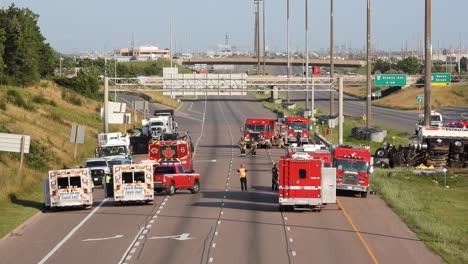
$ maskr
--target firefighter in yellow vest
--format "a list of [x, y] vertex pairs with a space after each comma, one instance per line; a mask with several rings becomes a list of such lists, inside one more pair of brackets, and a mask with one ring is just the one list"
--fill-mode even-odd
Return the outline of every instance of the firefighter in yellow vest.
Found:
[[113, 197], [113, 184], [111, 175], [107, 175], [105, 176], [105, 180], [106, 196], [109, 197]]
[[244, 191], [244, 188], [246, 192], [247, 190], [247, 179], [246, 174], [248, 170], [246, 168], [245, 164], [241, 164], [239, 169], [237, 171], [240, 178], [241, 190]]

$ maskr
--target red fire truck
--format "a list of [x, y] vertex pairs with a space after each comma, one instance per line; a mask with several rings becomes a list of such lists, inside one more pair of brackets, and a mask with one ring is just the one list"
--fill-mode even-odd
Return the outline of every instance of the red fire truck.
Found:
[[279, 211], [297, 209], [316, 210], [320, 211], [323, 204], [330, 203], [336, 203], [336, 173], [335, 168], [326, 168], [322, 166], [323, 162], [322, 160], [312, 158], [306, 153], [297, 153], [290, 156], [283, 156], [279, 162]]
[[193, 163], [192, 158], [193, 146], [190, 140], [173, 140], [171, 141], [154, 141], [149, 144], [149, 159], [157, 161], [158, 163], [169, 162], [174, 162], [179, 163], [191, 170], [193, 170]]
[[275, 119], [257, 118], [247, 118], [246, 120], [244, 129], [241, 129], [243, 132], [245, 140], [248, 146], [253, 138], [260, 146], [264, 146], [270, 148], [273, 142], [275, 134], [275, 126], [276, 122]]
[[288, 126], [287, 137], [287, 142], [290, 143], [298, 143], [298, 137], [300, 140], [300, 142], [304, 143], [308, 143], [309, 141], [310, 119], [306, 117], [287, 117], [285, 120], [286, 125]]
[[346, 190], [360, 192], [362, 197], [367, 197], [368, 192], [369, 192], [370, 176], [373, 170], [370, 150], [369, 147], [336, 146], [333, 149], [333, 165], [336, 169], [336, 176], [337, 190]]
[[327, 167], [331, 167], [332, 161], [331, 153], [330, 151], [325, 145], [321, 144], [305, 144], [300, 147], [288, 147], [286, 156], [291, 157], [295, 154], [298, 153], [302, 153], [300, 152], [306, 153], [311, 157], [315, 159], [319, 159], [323, 161], [324, 165], [322, 166]]

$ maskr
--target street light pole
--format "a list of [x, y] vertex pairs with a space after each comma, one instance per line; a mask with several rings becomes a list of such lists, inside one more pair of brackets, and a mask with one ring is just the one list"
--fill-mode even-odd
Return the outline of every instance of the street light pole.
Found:
[[266, 73], [266, 57], [265, 59], [266, 54], [266, 50], [265, 33], [265, 0], [263, 0], [263, 5], [262, 9], [263, 15], [263, 70], [262, 72], [264, 76]]
[[290, 0], [287, 0], [287, 85], [287, 102], [289, 106], [290, 100], [289, 84], [290, 72], [290, 36], [289, 32], [290, 20]]
[[367, 0], [367, 91], [366, 118], [366, 127], [371, 129], [371, 75], [371, 67], [372, 69], [371, 61], [371, 11], [370, 0]]
[[[330, 77], [330, 81], [333, 82], [334, 74], [334, 0], [330, 0]], [[334, 90], [330, 91], [330, 115], [334, 114]]]
[[425, 78], [424, 101], [424, 121], [425, 127], [429, 127], [431, 120], [431, 76], [432, 68], [431, 70], [432, 58], [431, 60], [432, 55], [431, 30], [431, 0], [426, 0], [425, 3]]
[[[308, 66], [309, 62], [308, 45], [308, 0], [305, 0], [305, 57], [306, 61], [305, 65], [306, 71], [305, 77], [306, 75], [306, 91], [305, 108], [306, 110], [309, 109], [309, 90], [308, 92], [309, 87], [308, 82], [309, 84], [309, 73]], [[313, 108], [312, 110], [312, 118], [313, 116]]]

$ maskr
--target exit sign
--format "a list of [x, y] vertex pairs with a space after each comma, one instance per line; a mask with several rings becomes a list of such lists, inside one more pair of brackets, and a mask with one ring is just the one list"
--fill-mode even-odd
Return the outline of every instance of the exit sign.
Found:
[[449, 86], [451, 82], [451, 73], [432, 73], [431, 78], [431, 85], [434, 86]]
[[407, 75], [405, 74], [375, 74], [374, 77], [374, 85], [377, 86], [405, 86], [407, 83]]

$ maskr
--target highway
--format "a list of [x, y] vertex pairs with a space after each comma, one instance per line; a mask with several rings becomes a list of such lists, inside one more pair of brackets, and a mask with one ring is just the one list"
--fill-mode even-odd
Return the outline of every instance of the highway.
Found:
[[[277, 193], [271, 191], [271, 161], [278, 161], [284, 150], [274, 148], [269, 150], [260, 149], [256, 158], [250, 157], [241, 158], [236, 144], [241, 135], [239, 129], [247, 117], [275, 117], [271, 113], [249, 97], [200, 97], [196, 99], [185, 99], [176, 113], [180, 131], [189, 131], [195, 145], [194, 168], [202, 176], [200, 193], [192, 194], [188, 191], [178, 191], [172, 198], [163, 194], [157, 194], [153, 205], [134, 205], [114, 206], [111, 200], [104, 200], [101, 188], [95, 188], [95, 204], [91, 210], [58, 211], [38, 214], [0, 241], [1, 263], [218, 263], [442, 263], [441, 259], [429, 251], [416, 236], [383, 201], [378, 195], [370, 195], [367, 199], [345, 195], [338, 196], [339, 204], [329, 204], [320, 212], [278, 212]], [[248, 170], [248, 192], [242, 192], [236, 171], [241, 163], [245, 163]]]

